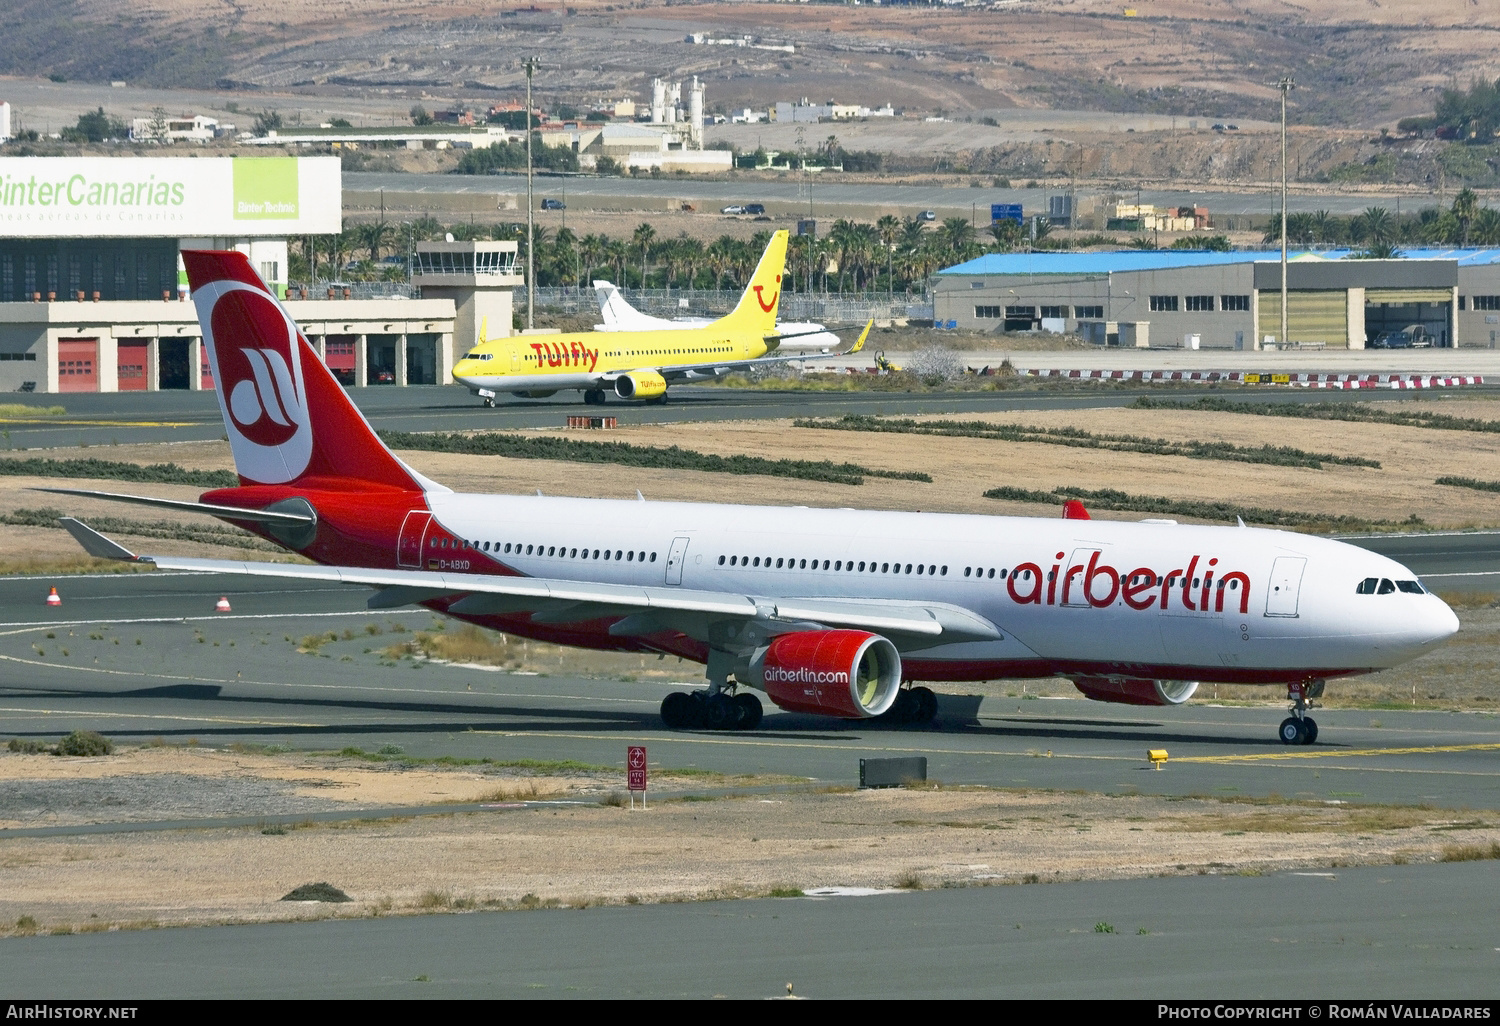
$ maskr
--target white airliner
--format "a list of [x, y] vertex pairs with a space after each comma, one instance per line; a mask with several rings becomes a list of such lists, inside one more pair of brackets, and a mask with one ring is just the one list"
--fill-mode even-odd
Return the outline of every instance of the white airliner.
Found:
[[[602, 323], [594, 325], [595, 331], [614, 332], [618, 331], [685, 330], [704, 327], [713, 322], [708, 318], [694, 317], [660, 318], [640, 312], [626, 301], [617, 286], [608, 281], [596, 280], [592, 282], [598, 299]], [[779, 337], [778, 353], [829, 353], [841, 344], [841, 339], [820, 323], [776, 321], [775, 331]]]
[[[932, 691], [909, 682], [1065, 676], [1093, 700], [1146, 705], [1180, 705], [1204, 682], [1285, 687], [1293, 706], [1279, 733], [1284, 744], [1311, 744], [1318, 732], [1306, 710], [1329, 678], [1372, 672], [1406, 662], [1434, 648], [1459, 628], [1453, 612], [1392, 559], [1333, 540], [1273, 530], [1091, 520], [1075, 501], [1056, 519], [456, 493], [418, 474], [388, 451], [241, 253], [183, 253], [241, 486], [206, 492], [197, 503], [124, 495], [115, 499], [211, 514], [303, 554], [319, 566], [134, 555], [73, 518], [63, 522], [89, 553], [170, 569], [345, 582], [373, 587], [372, 609], [416, 604], [487, 627], [572, 646], [681, 655], [706, 664], [707, 687], [692, 694], [673, 692], [661, 705], [667, 726], [750, 729], [762, 719], [758, 690], [783, 709], [837, 717], [927, 720], [936, 706]], [[796, 485], [767, 482], [793, 499]]]

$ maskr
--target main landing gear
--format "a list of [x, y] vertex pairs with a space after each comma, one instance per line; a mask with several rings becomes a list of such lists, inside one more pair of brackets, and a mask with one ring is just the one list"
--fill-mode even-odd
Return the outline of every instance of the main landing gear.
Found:
[[1321, 678], [1288, 685], [1288, 699], [1292, 701], [1291, 715], [1281, 723], [1278, 732], [1281, 742], [1287, 745], [1312, 745], [1318, 737], [1318, 728], [1316, 722], [1305, 714], [1311, 707], [1310, 699], [1321, 697], [1326, 683]]
[[690, 693], [676, 692], [667, 695], [661, 705], [661, 716], [665, 725], [670, 729], [753, 730], [758, 727], [763, 717], [763, 706], [754, 694], [747, 692], [732, 694], [722, 690], [711, 694], [707, 689]]
[[937, 697], [931, 689], [921, 686], [914, 686], [899, 691], [890, 709], [875, 720], [879, 722], [894, 725], [928, 725], [937, 715]]

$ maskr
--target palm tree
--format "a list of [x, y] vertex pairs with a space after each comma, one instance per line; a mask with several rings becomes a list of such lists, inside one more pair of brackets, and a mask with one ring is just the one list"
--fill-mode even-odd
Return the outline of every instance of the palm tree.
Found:
[[955, 258], [960, 259], [975, 243], [975, 227], [969, 220], [961, 217], [950, 217], [945, 219], [937, 234]]
[[641, 223], [635, 230], [632, 237], [633, 244], [640, 247], [642, 255], [642, 289], [646, 288], [649, 276], [648, 263], [649, 251], [656, 234], [654, 228], [648, 223]]
[[1361, 216], [1365, 220], [1366, 237], [1373, 243], [1388, 243], [1393, 241], [1395, 234], [1393, 221], [1388, 210], [1382, 207], [1369, 207]]
[[894, 281], [893, 276], [894, 254], [895, 248], [902, 236], [902, 221], [894, 215], [884, 215], [875, 222], [875, 229], [881, 244], [886, 249], [887, 261], [887, 292], [893, 291]]
[[1471, 188], [1466, 187], [1457, 194], [1452, 205], [1451, 211], [1458, 225], [1458, 245], [1468, 247], [1471, 228], [1479, 209], [1478, 198]]
[[383, 220], [355, 226], [354, 233], [358, 245], [367, 250], [370, 263], [378, 263], [381, 257], [381, 251], [389, 245], [394, 234], [393, 227], [387, 222]]
[[1500, 245], [1500, 211], [1490, 208], [1481, 208], [1476, 214], [1471, 229], [1471, 237], [1473, 242], [1482, 246], [1493, 246]]
[[1311, 215], [1310, 225], [1313, 241], [1320, 244], [1327, 244], [1335, 241], [1339, 231], [1339, 222], [1328, 210], [1319, 210]]

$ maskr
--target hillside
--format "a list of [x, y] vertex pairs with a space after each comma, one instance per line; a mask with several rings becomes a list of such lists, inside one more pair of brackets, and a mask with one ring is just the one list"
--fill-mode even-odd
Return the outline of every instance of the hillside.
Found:
[[[512, 94], [521, 82], [517, 60], [526, 53], [540, 53], [547, 66], [538, 81], [544, 95], [572, 102], [646, 92], [652, 76], [702, 75], [708, 82], [711, 105], [727, 109], [804, 96], [955, 112], [1021, 107], [1150, 112], [1216, 118], [1267, 116], [1278, 76], [1292, 73], [1300, 85], [1293, 98], [1301, 123], [1370, 127], [1429, 111], [1439, 88], [1499, 74], [1500, 0], [1426, 0], [1421, 5], [1383, 0], [1141, 0], [1134, 18], [1104, 0], [1023, 0], [994, 9], [763, 3], [605, 3], [589, 0], [544, 8], [444, 0], [332, 0], [314, 5], [276, 0], [14, 0], [0, 12], [0, 73], [168, 87], [228, 87], [236, 91], [390, 92], [446, 99], [483, 99]], [[682, 42], [688, 32], [749, 34], [796, 46], [796, 54]]]

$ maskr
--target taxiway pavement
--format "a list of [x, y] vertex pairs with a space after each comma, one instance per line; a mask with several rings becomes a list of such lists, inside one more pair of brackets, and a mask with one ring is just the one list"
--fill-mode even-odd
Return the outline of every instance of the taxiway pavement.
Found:
[[[705, 769], [734, 774], [789, 774], [832, 785], [856, 783], [860, 758], [925, 755], [933, 779], [1005, 787], [1080, 789], [1108, 793], [1269, 796], [1336, 802], [1397, 802], [1493, 808], [1500, 790], [1500, 718], [1485, 714], [1392, 711], [1318, 710], [1319, 744], [1288, 749], [1275, 740], [1275, 726], [1285, 714], [1274, 690], [1222, 689], [1226, 698], [1265, 697], [1265, 706], [1138, 708], [1024, 696], [984, 699], [976, 717], [950, 716], [935, 729], [891, 728], [799, 716], [770, 709], [761, 729], [749, 734], [664, 730], [656, 710], [667, 691], [701, 686], [700, 668], [684, 662], [674, 680], [629, 681], [530, 675], [383, 656], [383, 648], [433, 624], [433, 614], [422, 610], [366, 611], [362, 589], [227, 577], [151, 573], [0, 581], [0, 736], [51, 739], [74, 729], [97, 730], [123, 743], [173, 742], [278, 744], [321, 751], [398, 745], [411, 756], [573, 761], [622, 768], [627, 744], [646, 743], [654, 767]], [[1144, 758], [1147, 748], [1166, 748], [1172, 757], [1164, 770], [1154, 772]], [[332, 632], [339, 638], [299, 655], [298, 638]], [[57, 582], [64, 605], [51, 609], [41, 600]], [[212, 612], [221, 594], [231, 598], [233, 613]], [[257, 814], [248, 808], [220, 810], [224, 814]]]
[[10, 998], [464, 998], [779, 997], [790, 983], [796, 995], [811, 998], [1270, 998], [1308, 1015], [1308, 996], [1362, 1000], [1494, 998], [1500, 952], [1500, 910], [1490, 862], [1278, 873], [1262, 877], [1208, 875], [845, 896], [498, 912], [0, 939], [0, 987]]

